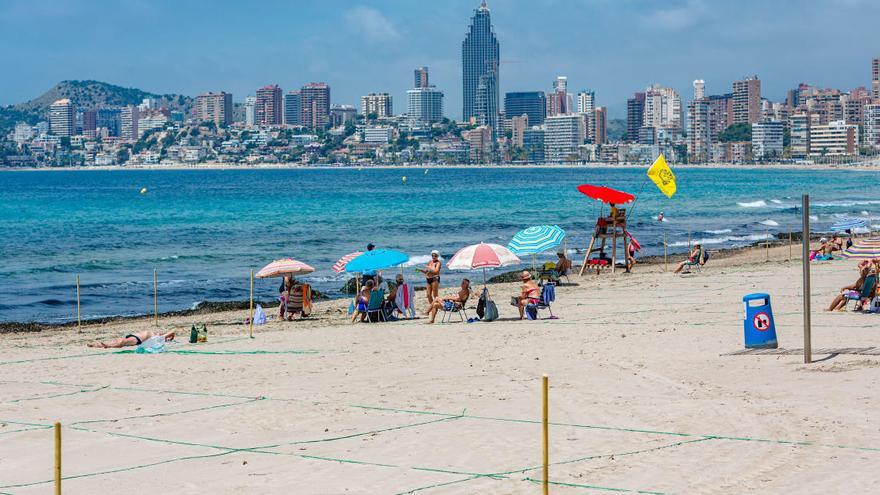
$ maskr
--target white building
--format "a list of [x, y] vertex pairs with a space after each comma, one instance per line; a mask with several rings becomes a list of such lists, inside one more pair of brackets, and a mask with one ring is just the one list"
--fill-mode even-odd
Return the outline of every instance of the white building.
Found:
[[643, 126], [648, 126], [656, 128], [668, 128], [683, 129], [683, 116], [681, 104], [681, 99], [677, 92], [672, 88], [667, 88], [658, 84], [654, 84], [646, 89], [645, 105], [644, 112]]
[[818, 125], [810, 127], [810, 157], [837, 156], [850, 156], [858, 154], [858, 126], [854, 125], [848, 125], [844, 120], [837, 120], [824, 125]]
[[593, 115], [595, 108], [595, 92], [591, 91], [583, 90], [578, 93], [576, 106], [577, 110], [577, 113]]
[[865, 105], [864, 112], [864, 131], [865, 146], [873, 148], [875, 150], [880, 150], [880, 103]]
[[781, 158], [783, 154], [783, 142], [784, 126], [782, 122], [776, 121], [763, 121], [752, 124], [752, 153], [755, 161], [767, 161]]
[[163, 129], [168, 122], [168, 117], [162, 114], [155, 114], [157, 115], [146, 116], [139, 119], [137, 127], [137, 136], [139, 140], [146, 132], [155, 129]]
[[122, 109], [120, 113], [120, 138], [127, 140], [137, 140], [140, 135], [138, 131], [138, 123], [140, 119], [140, 110], [134, 106], [127, 106]]
[[392, 128], [389, 126], [367, 126], [364, 130], [364, 142], [368, 144], [387, 144], [391, 141], [392, 133]]
[[387, 93], [371, 93], [361, 97], [361, 111], [362, 115], [367, 116], [372, 114], [379, 118], [393, 117], [393, 112], [392, 97]]
[[698, 100], [705, 97], [705, 80], [693, 80], [694, 96], [694, 100]]
[[806, 114], [801, 113], [789, 116], [790, 140], [790, 154], [791, 158], [800, 159], [804, 159], [808, 157], [810, 153], [810, 117]]
[[571, 114], [573, 115], [555, 115], [545, 119], [545, 128], [544, 145], [546, 161], [552, 163], [560, 163], [569, 161], [578, 155], [578, 147], [584, 143], [586, 136], [584, 121], [581, 115]]
[[443, 101], [444, 93], [433, 86], [414, 88], [407, 91], [408, 107], [408, 117], [411, 127], [415, 128], [429, 126], [435, 123], [440, 122], [443, 118]]
[[54, 136], [67, 137], [73, 136], [76, 132], [76, 118], [74, 104], [68, 99], [62, 99], [56, 101], [50, 105], [49, 114], [50, 131]]
[[245, 123], [247, 127], [254, 127], [256, 120], [256, 96], [247, 96], [245, 99]]
[[24, 122], [20, 122], [16, 124], [13, 135], [13, 139], [16, 143], [21, 144], [30, 141], [35, 135], [34, 127]]

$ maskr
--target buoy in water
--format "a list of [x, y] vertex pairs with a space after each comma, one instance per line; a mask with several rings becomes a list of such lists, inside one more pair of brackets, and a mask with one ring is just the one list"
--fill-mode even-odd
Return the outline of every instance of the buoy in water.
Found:
[[402, 176], [402, 182], [405, 183], [407, 182], [407, 178], [406, 176]]
[[140, 190], [140, 194], [146, 194], [148, 190], [145, 187]]
[[429, 169], [426, 168], [424, 171], [424, 173], [426, 176], [429, 172]]

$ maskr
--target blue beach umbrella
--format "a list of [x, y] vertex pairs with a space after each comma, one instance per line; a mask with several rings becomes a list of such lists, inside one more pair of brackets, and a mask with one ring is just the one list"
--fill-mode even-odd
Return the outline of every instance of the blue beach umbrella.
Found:
[[535, 255], [556, 247], [561, 244], [565, 236], [565, 231], [556, 225], [541, 225], [527, 228], [517, 233], [508, 244], [508, 248], [516, 255], [526, 255], [530, 254]]
[[831, 228], [833, 232], [838, 232], [860, 228], [865, 228], [868, 224], [867, 220], [862, 218], [845, 218], [834, 223]]
[[407, 254], [398, 251], [385, 249], [376, 249], [364, 253], [348, 262], [344, 270], [349, 273], [364, 273], [368, 274], [377, 270], [381, 270], [397, 266], [410, 260]]

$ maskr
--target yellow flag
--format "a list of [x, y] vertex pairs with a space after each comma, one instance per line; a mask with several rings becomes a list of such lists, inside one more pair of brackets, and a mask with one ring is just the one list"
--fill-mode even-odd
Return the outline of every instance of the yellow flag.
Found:
[[662, 153], [649, 169], [647, 175], [653, 181], [660, 191], [670, 198], [676, 193], [676, 181], [675, 176], [671, 169], [668, 165]]

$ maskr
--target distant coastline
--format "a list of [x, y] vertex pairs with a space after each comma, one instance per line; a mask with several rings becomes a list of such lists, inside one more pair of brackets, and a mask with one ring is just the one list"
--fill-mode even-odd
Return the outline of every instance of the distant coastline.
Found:
[[[132, 170], [268, 170], [291, 169], [327, 170], [336, 169], [475, 169], [488, 168], [511, 169], [647, 169], [651, 164], [610, 164], [598, 163], [576, 164], [547, 164], [543, 165], [529, 164], [494, 163], [482, 164], [448, 164], [352, 165], [348, 164], [330, 165], [306, 165], [294, 163], [233, 164], [214, 162], [201, 164], [131, 165], [61, 167], [0, 167], [0, 171], [109, 171]], [[848, 164], [792, 164], [788, 163], [746, 164], [673, 164], [672, 169], [702, 169], [711, 170], [715, 169], [756, 170], [840, 170], [863, 171], [880, 171], [880, 161], [872, 163]]]

